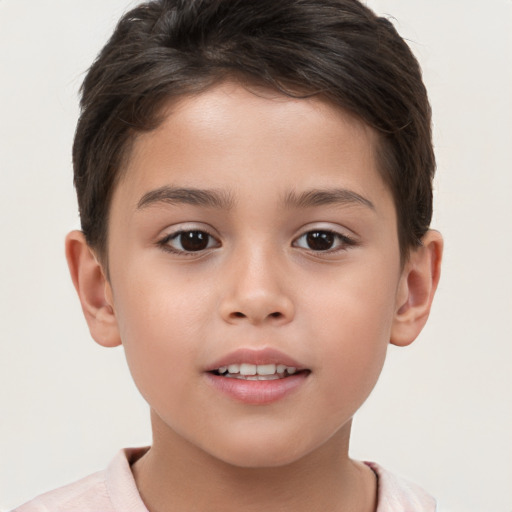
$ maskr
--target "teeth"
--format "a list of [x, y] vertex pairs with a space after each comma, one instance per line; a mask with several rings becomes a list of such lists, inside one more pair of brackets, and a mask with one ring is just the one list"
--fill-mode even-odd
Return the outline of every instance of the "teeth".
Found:
[[240, 365], [240, 369], [239, 371], [241, 375], [246, 375], [244, 376], [252, 375], [256, 375], [257, 373], [257, 366], [252, 364], [246, 364], [244, 363]]
[[240, 365], [236, 364], [233, 364], [228, 366], [228, 371], [230, 374], [239, 373], [240, 371]]
[[244, 376], [240, 374], [225, 374], [227, 375], [223, 375], [227, 378], [231, 378], [241, 380], [261, 381], [274, 380], [278, 380], [282, 378], [278, 374], [259, 376], [261, 375], [248, 376]]
[[[291, 367], [281, 364], [276, 365], [272, 364], [257, 365], [246, 363], [240, 364], [233, 364], [226, 366], [219, 367], [217, 371], [219, 374], [223, 374], [228, 377], [247, 378], [247, 380], [271, 380], [284, 376], [285, 373], [289, 375], [296, 373], [297, 369], [296, 367]], [[265, 378], [258, 378], [260, 377], [267, 377]]]
[[270, 364], [266, 365], [257, 365], [257, 374], [261, 376], [271, 375], [276, 373], [276, 365], [274, 364]]

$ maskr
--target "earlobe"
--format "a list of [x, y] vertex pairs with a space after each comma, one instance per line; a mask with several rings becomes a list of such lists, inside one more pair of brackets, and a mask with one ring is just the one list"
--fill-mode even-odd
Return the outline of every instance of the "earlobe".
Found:
[[403, 270], [397, 294], [396, 308], [392, 328], [390, 342], [395, 345], [406, 346], [413, 342], [419, 334], [427, 321], [436, 289], [439, 281], [443, 248], [443, 240], [440, 233], [430, 229], [422, 239], [422, 246], [412, 250]]
[[113, 306], [111, 289], [102, 267], [92, 250], [87, 243], [82, 231], [73, 231], [66, 236], [66, 256], [72, 280], [79, 297], [84, 315], [93, 339], [102, 346], [113, 347], [121, 344], [115, 313]]

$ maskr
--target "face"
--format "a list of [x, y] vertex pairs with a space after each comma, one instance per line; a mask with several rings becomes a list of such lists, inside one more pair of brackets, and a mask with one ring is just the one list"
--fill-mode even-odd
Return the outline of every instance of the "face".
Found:
[[107, 290], [134, 380], [151, 408], [161, 436], [169, 435], [216, 458], [239, 466], [262, 467], [289, 463], [347, 436], [352, 416], [370, 393], [382, 368], [395, 313], [401, 272], [396, 215], [391, 195], [377, 171], [375, 156], [376, 136], [368, 127], [319, 99], [294, 100], [269, 91], [252, 91], [226, 82], [199, 95], [184, 98], [168, 107], [166, 119], [156, 130], [137, 137], [128, 164], [112, 199], [108, 251], [110, 279]]

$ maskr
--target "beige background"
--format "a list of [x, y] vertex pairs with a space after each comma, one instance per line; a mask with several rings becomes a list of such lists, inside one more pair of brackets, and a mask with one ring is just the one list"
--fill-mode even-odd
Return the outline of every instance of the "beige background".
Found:
[[[446, 253], [442, 282], [429, 325], [414, 346], [404, 349], [392, 348], [380, 383], [355, 420], [352, 454], [356, 457], [373, 460], [426, 486], [452, 512], [512, 512], [512, 206], [512, 2], [508, 0], [370, 0], [369, 4], [381, 14], [393, 14], [400, 33], [407, 38], [421, 62], [433, 104], [438, 165], [435, 226], [446, 235]], [[105, 350], [91, 342], [69, 279], [63, 255], [63, 235], [78, 224], [71, 174], [70, 150], [77, 113], [77, 91], [85, 70], [110, 33], [115, 21], [131, 3], [123, 0], [0, 0], [0, 508], [8, 509], [40, 493], [104, 467], [119, 447], [149, 443], [148, 410], [131, 383], [120, 349]]]

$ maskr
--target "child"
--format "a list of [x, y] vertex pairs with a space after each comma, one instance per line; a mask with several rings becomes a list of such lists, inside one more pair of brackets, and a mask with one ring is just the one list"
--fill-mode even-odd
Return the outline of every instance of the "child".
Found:
[[376, 464], [350, 460], [348, 450], [352, 417], [373, 389], [383, 364], [388, 343], [405, 347], [415, 339], [426, 322], [440, 273], [442, 236], [429, 229], [432, 211], [432, 180], [435, 164], [431, 140], [429, 104], [417, 62], [391, 24], [354, 0], [154, 0], [127, 13], [87, 75], [82, 90], [82, 112], [74, 139], [73, 158], [82, 229], [68, 234], [66, 248], [71, 275], [93, 338], [105, 347], [123, 345], [134, 380], [150, 406], [153, 434], [152, 447], [122, 450], [106, 470], [42, 496], [15, 510], [65, 512], [253, 510], [282, 511], [434, 512], [435, 500], [422, 490], [397, 478]]

